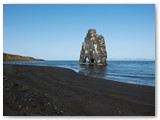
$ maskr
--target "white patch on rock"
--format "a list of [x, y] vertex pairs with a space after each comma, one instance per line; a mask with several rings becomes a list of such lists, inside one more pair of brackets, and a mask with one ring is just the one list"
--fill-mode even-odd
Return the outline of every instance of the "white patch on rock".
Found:
[[100, 63], [100, 60], [97, 60], [98, 63]]
[[94, 44], [94, 46], [96, 53], [98, 53], [97, 48], [97, 44]]

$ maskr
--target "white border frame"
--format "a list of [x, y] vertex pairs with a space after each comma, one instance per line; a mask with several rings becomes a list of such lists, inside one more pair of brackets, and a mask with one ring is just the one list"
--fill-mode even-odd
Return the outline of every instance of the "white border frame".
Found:
[[[89, 1], [83, 0], [77, 0], [79, 1], [71, 0], [66, 0], [68, 1], [62, 0], [1, 0], [0, 3], [0, 39], [0, 62], [1, 60], [0, 69], [0, 77], [1, 81], [0, 86], [0, 119], [25, 119], [27, 120], [28, 118], [31, 119], [60, 119], [64, 120], [69, 119], [107, 119], [114, 119], [112, 120], [121, 119], [119, 120], [128, 119], [145, 119], [143, 120], [150, 119], [160, 119], [160, 117], [158, 113], [159, 109], [159, 102], [158, 104], [159, 99], [159, 95], [160, 89], [158, 79], [159, 81], [159, 75], [158, 73], [160, 66], [159, 62], [160, 60], [158, 55], [160, 50], [158, 33], [158, 28], [160, 27], [158, 23], [159, 20], [158, 20], [160, 16], [159, 15], [159, 5], [158, 0], [118, 0], [87, 0]], [[155, 53], [156, 58], [155, 59], [156, 66], [155, 69], [156, 77], [155, 75], [156, 85], [156, 94], [155, 92], [156, 98], [156, 102], [155, 109], [156, 107], [155, 114], [157, 116], [153, 117], [142, 117], [144, 116], [138, 117], [132, 117], [128, 116], [128, 117], [113, 116], [93, 117], [53, 117], [13, 117], [7, 117], [3, 116], [3, 4], [156, 4], [156, 10], [155, 8], [156, 16], [156, 23], [155, 27], [156, 31]]]

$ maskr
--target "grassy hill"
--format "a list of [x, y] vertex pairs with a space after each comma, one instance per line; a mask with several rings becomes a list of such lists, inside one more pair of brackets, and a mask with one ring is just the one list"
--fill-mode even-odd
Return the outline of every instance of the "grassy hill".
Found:
[[43, 59], [38, 59], [31, 57], [25, 56], [15, 55], [11, 54], [3, 53], [3, 60], [6, 61], [43, 61]]

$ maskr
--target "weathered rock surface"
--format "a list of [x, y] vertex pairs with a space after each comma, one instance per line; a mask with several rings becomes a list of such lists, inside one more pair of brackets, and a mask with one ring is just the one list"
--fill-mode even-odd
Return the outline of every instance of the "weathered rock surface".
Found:
[[85, 36], [85, 40], [82, 44], [82, 50], [81, 48], [79, 63], [82, 64], [86, 64], [86, 60], [88, 57], [89, 62], [87, 63], [91, 64], [102, 65], [106, 65], [107, 54], [105, 44], [104, 37], [101, 35], [96, 34], [96, 30], [94, 29], [89, 29], [86, 38]]

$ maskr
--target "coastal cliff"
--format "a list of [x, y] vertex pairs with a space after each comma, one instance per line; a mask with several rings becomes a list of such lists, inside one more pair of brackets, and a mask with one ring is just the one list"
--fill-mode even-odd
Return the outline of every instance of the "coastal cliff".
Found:
[[43, 59], [39, 59], [31, 57], [25, 56], [16, 55], [5, 53], [3, 53], [3, 61], [45, 61]]

